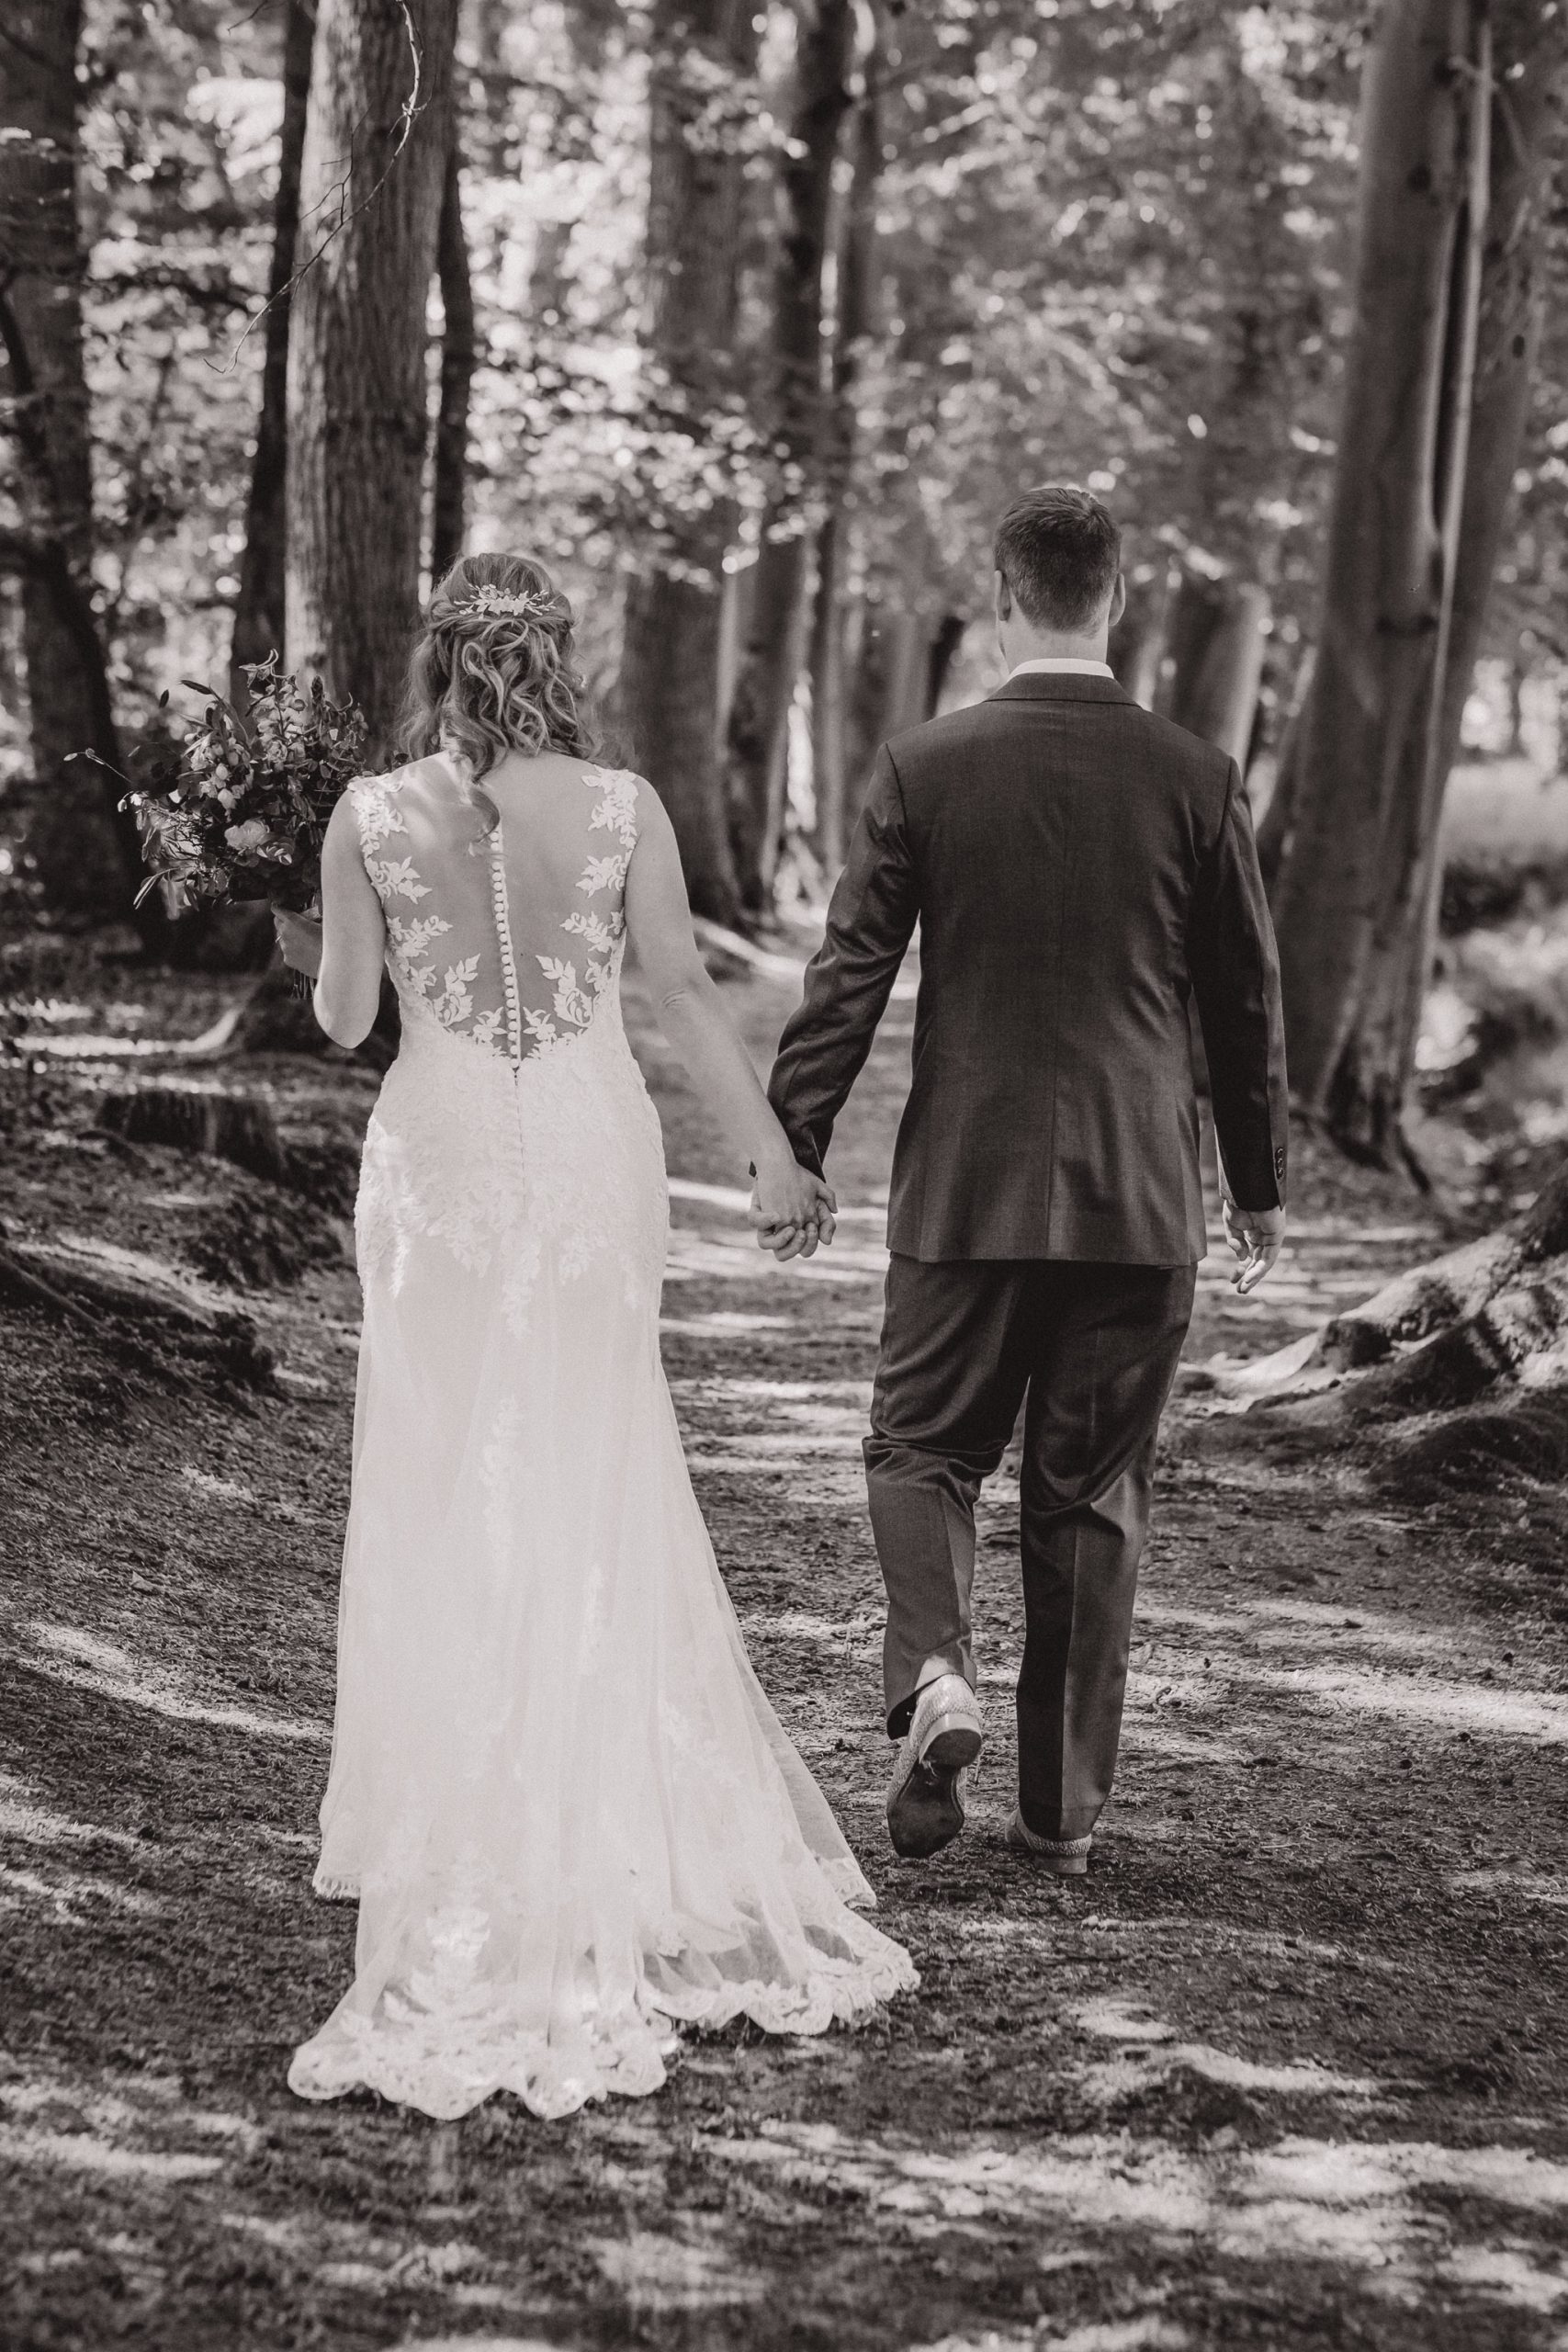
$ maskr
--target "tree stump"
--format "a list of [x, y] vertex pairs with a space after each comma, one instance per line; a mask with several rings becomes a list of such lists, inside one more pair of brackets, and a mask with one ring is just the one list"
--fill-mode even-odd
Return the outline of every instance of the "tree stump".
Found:
[[98, 1125], [130, 1143], [159, 1144], [226, 1160], [275, 1182], [288, 1180], [288, 1157], [270, 1105], [259, 1098], [196, 1085], [159, 1084], [105, 1095], [98, 1109]]

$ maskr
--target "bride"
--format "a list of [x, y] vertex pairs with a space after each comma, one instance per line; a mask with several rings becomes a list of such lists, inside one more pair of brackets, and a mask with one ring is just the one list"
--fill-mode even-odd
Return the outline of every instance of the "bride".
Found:
[[316, 1891], [359, 1900], [355, 1981], [290, 2066], [291, 2087], [317, 2099], [364, 2087], [446, 2119], [506, 2088], [547, 2118], [609, 2093], [649, 2094], [662, 2083], [676, 2028], [748, 2017], [773, 2032], [814, 2035], [918, 1982], [907, 1953], [856, 1915], [873, 1894], [754, 1676], [693, 1493], [657, 1342], [668, 1206], [660, 1122], [623, 1031], [618, 973], [630, 939], [671, 1040], [757, 1187], [754, 1220], [783, 1256], [832, 1238], [832, 1194], [795, 1160], [696, 951], [672, 830], [656, 793], [631, 773], [597, 766], [578, 699], [570, 608], [539, 564], [516, 556], [463, 558], [436, 589], [410, 675], [407, 767], [354, 784], [333, 815], [323, 853], [322, 924], [279, 917], [285, 954], [315, 978], [317, 1019], [344, 1046], [367, 1035], [389, 964], [402, 1010], [401, 1044], [368, 1125], [355, 1218], [364, 1315], [340, 1622], [336, 1719]]

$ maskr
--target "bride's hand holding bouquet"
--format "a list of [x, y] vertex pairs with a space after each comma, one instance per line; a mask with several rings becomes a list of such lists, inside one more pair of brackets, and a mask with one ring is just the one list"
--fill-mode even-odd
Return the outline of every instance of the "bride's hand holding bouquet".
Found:
[[319, 976], [322, 951], [322, 924], [319, 914], [313, 910], [301, 914], [285, 908], [276, 908], [274, 911], [275, 930], [280, 953], [285, 963], [306, 979], [313, 980]]
[[124, 802], [141, 820], [148, 874], [141, 897], [162, 882], [174, 886], [184, 904], [194, 909], [262, 900], [271, 902], [284, 959], [297, 970], [312, 976], [320, 963], [319, 893], [321, 847], [332, 811], [351, 779], [364, 772], [367, 732], [364, 716], [353, 703], [333, 704], [318, 680], [305, 684], [282, 671], [275, 655], [243, 671], [248, 691], [244, 710], [206, 688], [203, 715], [179, 731], [166, 726], [137, 758], [138, 775]]

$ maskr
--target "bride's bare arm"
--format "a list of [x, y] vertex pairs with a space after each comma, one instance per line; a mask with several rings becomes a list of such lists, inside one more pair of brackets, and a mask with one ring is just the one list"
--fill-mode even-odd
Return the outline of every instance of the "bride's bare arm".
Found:
[[334, 809], [327, 829], [322, 854], [322, 927], [321, 962], [313, 995], [314, 1014], [324, 1032], [342, 1046], [355, 1046], [370, 1033], [378, 1007], [386, 946], [385, 922], [380, 903], [365, 868], [353, 809], [345, 795]]
[[653, 788], [643, 784], [638, 792], [639, 831], [627, 875], [625, 904], [629, 940], [649, 984], [664, 1035], [684, 1065], [707, 1108], [739, 1159], [756, 1170], [758, 1212], [764, 1227], [803, 1228], [820, 1222], [825, 1238], [830, 1238], [834, 1197], [829, 1187], [797, 1162], [696, 945], [677, 844], [668, 815]]

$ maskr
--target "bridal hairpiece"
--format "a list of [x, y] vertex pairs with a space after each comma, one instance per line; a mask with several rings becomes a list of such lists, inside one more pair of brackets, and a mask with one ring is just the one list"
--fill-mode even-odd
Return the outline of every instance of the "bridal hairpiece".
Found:
[[460, 601], [459, 610], [488, 616], [504, 616], [541, 620], [548, 616], [552, 599], [541, 594], [527, 592], [508, 592], [493, 586], [483, 586]]

